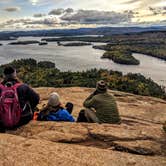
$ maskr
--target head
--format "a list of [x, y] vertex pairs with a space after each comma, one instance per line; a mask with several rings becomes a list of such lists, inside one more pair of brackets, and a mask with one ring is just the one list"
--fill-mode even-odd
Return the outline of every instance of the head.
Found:
[[97, 82], [96, 87], [96, 91], [100, 93], [103, 93], [107, 92], [107, 83], [105, 81], [101, 80]]
[[3, 74], [4, 72], [4, 78], [7, 79], [16, 79], [17, 78], [16, 69], [12, 68], [14, 67], [9, 66], [5, 68]]
[[60, 105], [60, 97], [58, 93], [54, 92], [50, 94], [48, 101], [48, 106], [56, 107]]

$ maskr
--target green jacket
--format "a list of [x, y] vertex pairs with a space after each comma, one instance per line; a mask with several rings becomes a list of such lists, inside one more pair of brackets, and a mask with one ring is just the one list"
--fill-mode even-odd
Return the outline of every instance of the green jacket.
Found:
[[120, 118], [116, 102], [113, 96], [109, 94], [107, 92], [94, 95], [96, 94], [92, 94], [83, 102], [84, 107], [88, 108], [92, 108], [96, 110], [96, 115], [101, 123], [118, 123], [120, 122]]

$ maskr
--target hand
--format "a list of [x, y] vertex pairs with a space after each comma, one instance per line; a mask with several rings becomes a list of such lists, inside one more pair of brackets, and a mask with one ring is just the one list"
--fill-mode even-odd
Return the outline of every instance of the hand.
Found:
[[97, 95], [98, 93], [96, 89], [93, 93], [93, 95]]

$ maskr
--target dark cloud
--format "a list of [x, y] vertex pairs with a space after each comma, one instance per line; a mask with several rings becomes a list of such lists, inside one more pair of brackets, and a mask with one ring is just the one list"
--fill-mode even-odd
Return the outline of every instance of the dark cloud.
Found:
[[123, 13], [120, 13], [112, 11], [108, 12], [104, 11], [90, 10], [79, 10], [75, 13], [70, 14], [68, 13], [67, 13], [61, 17], [62, 20], [75, 23], [90, 24], [115, 24], [122, 23], [131, 22], [131, 20], [134, 16], [132, 12], [131, 11], [127, 11]]
[[33, 17], [38, 17], [36, 18], [46, 16], [45, 14], [39, 13], [38, 14], [34, 14]]
[[73, 13], [75, 11], [71, 8], [68, 8], [64, 11], [68, 13]]
[[65, 9], [59, 8], [58, 9], [54, 9], [49, 12], [48, 15], [61, 15], [67, 13], [69, 14], [74, 12], [74, 9], [70, 8]]
[[31, 27], [53, 27], [58, 24], [59, 24], [56, 18], [45, 18], [37, 19], [37, 20], [32, 18], [28, 18], [26, 19], [12, 19], [0, 24], [0, 27], [3, 28], [11, 28], [14, 27], [12, 28], [20, 27], [18, 28]]
[[154, 15], [159, 15], [160, 14], [165, 15], [166, 13], [166, 6], [162, 7], [149, 7], [149, 9], [152, 13]]
[[31, 25], [36, 24], [45, 25], [49, 25], [50, 26], [51, 25], [58, 24], [57, 19], [55, 18], [47, 18], [38, 20], [33, 20], [26, 22], [27, 25], [27, 23]]
[[54, 9], [49, 12], [49, 15], [60, 15], [64, 13], [66, 11], [64, 9], [60, 8], [56, 9]]
[[20, 10], [20, 7], [8, 7], [4, 9], [5, 11], [10, 12], [15, 12]]

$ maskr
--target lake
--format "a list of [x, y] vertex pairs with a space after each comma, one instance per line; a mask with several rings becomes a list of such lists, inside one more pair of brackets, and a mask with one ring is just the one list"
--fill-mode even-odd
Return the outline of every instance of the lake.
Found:
[[[56, 42], [51, 42], [46, 45], [39, 46], [38, 44], [28, 45], [7, 45], [8, 43], [14, 41], [0, 41], [4, 46], [0, 46], [0, 64], [4, 64], [10, 62], [15, 59], [28, 58], [33, 58], [39, 61], [47, 60], [55, 63], [57, 68], [63, 71], [80, 71], [89, 69], [94, 68], [103, 68], [121, 71], [125, 74], [130, 72], [135, 73], [140, 73], [149, 78], [149, 77], [161, 85], [166, 86], [166, 61], [165, 61], [152, 57], [141, 54], [133, 53], [133, 56], [139, 60], [140, 60], [140, 65], [136, 66], [123, 65], [117, 64], [110, 60], [106, 59], [99, 58], [103, 55], [104, 51], [102, 50], [93, 49], [92, 46], [68, 47], [61, 46], [57, 46]], [[40, 37], [23, 37], [18, 40], [40, 40]], [[95, 45], [99, 44], [99, 45], [104, 43], [92, 43]]]

